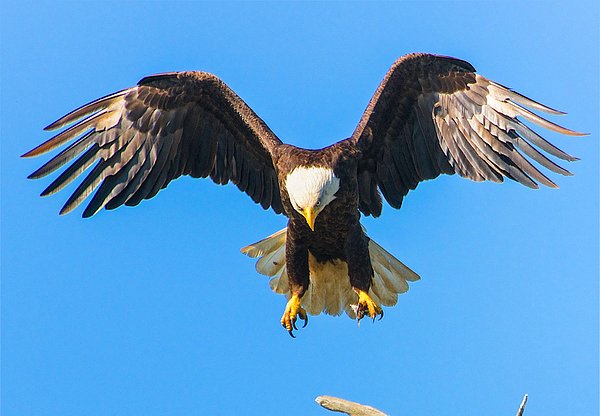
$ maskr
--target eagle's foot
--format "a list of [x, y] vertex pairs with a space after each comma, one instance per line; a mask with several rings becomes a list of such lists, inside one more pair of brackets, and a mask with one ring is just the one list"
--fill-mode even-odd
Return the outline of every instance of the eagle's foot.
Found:
[[366, 315], [372, 318], [373, 322], [378, 315], [381, 320], [383, 317], [383, 309], [372, 300], [368, 293], [362, 290], [357, 290], [359, 296], [358, 303], [356, 310], [357, 319], [360, 324], [360, 320]]
[[301, 307], [301, 303], [300, 298], [297, 294], [293, 294], [287, 303], [284, 314], [281, 319], [281, 323], [283, 327], [287, 329], [289, 334], [294, 338], [293, 330], [297, 330], [296, 324], [297, 316], [304, 321], [303, 328], [308, 324], [308, 316], [304, 308]]

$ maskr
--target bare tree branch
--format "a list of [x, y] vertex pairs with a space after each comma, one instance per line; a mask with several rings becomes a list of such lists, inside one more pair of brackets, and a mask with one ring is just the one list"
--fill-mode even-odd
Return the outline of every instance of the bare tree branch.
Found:
[[[388, 416], [388, 415], [370, 406], [363, 405], [358, 403], [330, 396], [318, 396], [315, 400], [318, 404], [327, 409], [336, 412], [345, 413], [351, 416]], [[523, 415], [528, 398], [528, 394], [525, 394], [518, 410], [516, 416], [521, 416]]]
[[522, 416], [525, 409], [525, 405], [526, 405], [528, 399], [528, 395], [526, 394], [525, 394], [522, 401], [520, 406], [517, 412], [516, 416]]
[[346, 413], [351, 416], [388, 416], [388, 415], [370, 406], [368, 406], [342, 399], [330, 396], [318, 396], [315, 400], [318, 404], [327, 409], [336, 412]]

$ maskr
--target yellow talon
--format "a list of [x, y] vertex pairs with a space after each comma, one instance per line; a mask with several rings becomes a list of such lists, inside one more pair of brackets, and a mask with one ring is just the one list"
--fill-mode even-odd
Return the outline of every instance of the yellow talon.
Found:
[[299, 316], [304, 322], [303, 328], [304, 326], [305, 328], [308, 322], [308, 317], [306, 311], [301, 307], [301, 303], [300, 298], [297, 294], [293, 294], [289, 300], [286, 305], [285, 311], [281, 319], [282, 326], [286, 328], [289, 332], [290, 336], [295, 337], [292, 330], [297, 329], [296, 324], [297, 316]]
[[378, 315], [380, 320], [383, 316], [383, 309], [372, 300], [368, 293], [362, 290], [357, 291], [359, 297], [358, 301], [357, 310], [357, 318], [359, 322], [365, 315], [369, 316], [374, 320]]

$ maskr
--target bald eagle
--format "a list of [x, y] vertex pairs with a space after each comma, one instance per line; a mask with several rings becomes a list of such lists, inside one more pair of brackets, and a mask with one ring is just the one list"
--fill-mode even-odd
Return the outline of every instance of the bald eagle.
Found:
[[582, 135], [538, 116], [529, 109], [557, 115], [564, 114], [479, 75], [470, 63], [451, 57], [412, 53], [398, 59], [389, 70], [370, 101], [352, 136], [322, 149], [308, 150], [283, 143], [246, 103], [215, 75], [203, 72], [173, 72], [144, 77], [137, 85], [106, 96], [76, 109], [48, 126], [46, 130], [66, 129], [22, 156], [35, 157], [63, 146], [60, 152], [28, 177], [39, 179], [70, 163], [40, 195], [45, 196], [61, 190], [89, 168], [93, 167], [64, 205], [60, 213], [68, 213], [93, 194], [82, 215], [89, 218], [102, 208], [113, 209], [123, 205], [135, 206], [167, 186], [170, 181], [186, 174], [198, 178], [209, 177], [218, 184], [233, 183], [256, 203], [288, 218], [287, 228], [241, 250], [246, 254], [258, 258], [257, 271], [271, 276], [271, 289], [288, 297], [281, 323], [292, 336], [299, 317], [306, 324], [309, 314], [347, 314], [358, 321], [365, 316], [375, 319], [383, 314], [382, 306], [395, 305], [398, 295], [408, 289], [407, 281], [416, 281], [420, 277], [367, 236], [360, 223], [360, 215], [379, 217], [382, 210], [382, 196], [393, 208], [400, 208], [405, 195], [422, 181], [453, 173], [472, 180], [502, 182], [506, 177], [531, 188], [557, 186], [534, 166], [531, 161], [561, 175], [572, 175], [542, 154], [539, 149], [566, 162], [577, 159], [550, 144], [518, 118], [565, 135]]

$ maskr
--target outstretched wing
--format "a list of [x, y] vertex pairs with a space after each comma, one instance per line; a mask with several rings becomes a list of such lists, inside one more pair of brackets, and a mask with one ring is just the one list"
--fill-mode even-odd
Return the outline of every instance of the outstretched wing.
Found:
[[117, 92], [80, 107], [48, 126], [46, 131], [69, 127], [39, 146], [23, 155], [27, 157], [36, 156], [73, 142], [28, 177], [40, 179], [76, 159], [42, 192], [42, 196], [50, 195], [65, 187], [95, 163], [94, 167], [77, 188], [61, 210], [61, 214], [70, 212], [98, 188], [84, 212], [83, 217], [89, 217], [103, 207], [113, 209], [123, 204], [132, 206], [152, 197], [172, 180], [184, 175], [195, 177], [209, 177], [216, 183], [225, 184], [230, 180], [265, 209], [271, 208], [278, 213], [282, 212], [278, 181], [271, 157], [272, 152], [281, 142], [263, 121], [226, 85], [212, 74], [200, 72], [165, 73], [144, 78], [135, 87]]
[[455, 58], [423, 54], [412, 54], [400, 58], [393, 65], [376, 91], [352, 137], [347, 139], [363, 152], [358, 170], [359, 192], [359, 208], [366, 215], [380, 216], [382, 206], [378, 188], [392, 207], [399, 208], [405, 195], [421, 181], [434, 178], [442, 174], [457, 174], [472, 180], [502, 182], [505, 176], [532, 188], [538, 188], [537, 182], [552, 187], [557, 186], [535, 167], [524, 155], [551, 171], [565, 175], [572, 175], [542, 154], [538, 149], [558, 158], [569, 161], [578, 160], [549, 143], [520, 121], [519, 117], [556, 132], [569, 135], [583, 135], [541, 118], [525, 107], [556, 115], [563, 113], [543, 105], [475, 73], [475, 69], [467, 62]]

